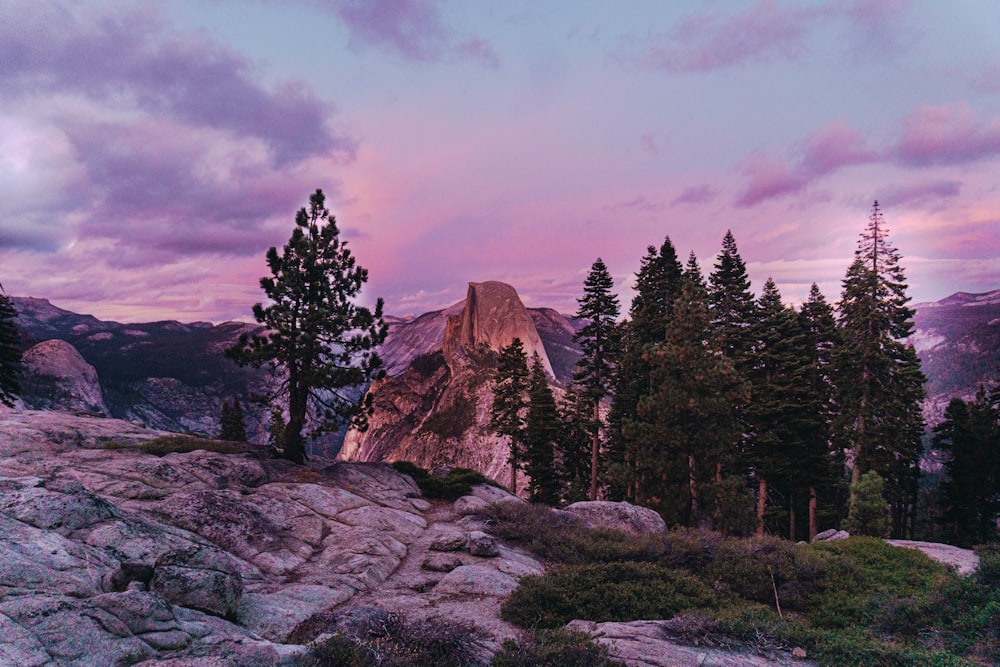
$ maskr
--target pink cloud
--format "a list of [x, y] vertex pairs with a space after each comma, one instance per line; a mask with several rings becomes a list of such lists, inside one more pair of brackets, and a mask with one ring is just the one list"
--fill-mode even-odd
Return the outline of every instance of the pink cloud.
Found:
[[755, 154], [745, 158], [737, 168], [749, 181], [746, 187], [738, 197], [735, 203], [738, 207], [751, 207], [769, 199], [802, 191], [807, 186], [809, 181], [805, 176], [785, 162], [763, 154]]
[[647, 65], [664, 71], [679, 72], [688, 71], [703, 72], [732, 66], [746, 62], [765, 62], [778, 58], [794, 58], [804, 51], [804, 37], [810, 21], [816, 14], [812, 11], [785, 8], [772, 0], [762, 0], [741, 14], [731, 15], [718, 11], [692, 15], [680, 22], [673, 31], [657, 38], [658, 43], [650, 47], [640, 59]]
[[350, 31], [352, 47], [359, 48], [374, 46], [408, 60], [429, 62], [455, 58], [475, 61], [491, 68], [498, 67], [499, 59], [491, 44], [486, 40], [475, 38], [456, 43], [453, 30], [443, 21], [436, 2], [430, 0], [334, 0], [328, 6]]
[[857, 132], [842, 122], [834, 122], [810, 134], [802, 144], [802, 156], [799, 171], [814, 176], [826, 175], [843, 167], [874, 161], [877, 155], [874, 151], [867, 149], [865, 139]]
[[919, 167], [943, 164], [958, 164], [1000, 155], [1000, 119], [985, 118], [974, 110], [965, 101], [949, 105], [921, 107], [904, 122], [902, 133], [896, 145], [890, 149], [895, 160], [907, 166]]
[[704, 204], [709, 203], [715, 200], [719, 194], [718, 190], [707, 184], [687, 187], [676, 197], [671, 202], [670, 206], [672, 207], [683, 204]]

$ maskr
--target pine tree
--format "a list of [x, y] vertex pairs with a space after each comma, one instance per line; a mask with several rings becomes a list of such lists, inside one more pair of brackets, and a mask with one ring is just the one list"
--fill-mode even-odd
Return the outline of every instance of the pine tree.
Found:
[[944, 414], [944, 420], [934, 429], [933, 446], [949, 454], [945, 464], [947, 479], [942, 485], [944, 504], [942, 518], [951, 541], [960, 546], [968, 547], [997, 539], [997, 519], [1000, 514], [1000, 411], [981, 388], [974, 401], [968, 403], [959, 398], [952, 399]]
[[227, 401], [223, 402], [221, 410], [219, 439], [231, 441], [244, 442], [247, 440], [243, 411], [238, 398], [234, 398], [232, 405]]
[[875, 201], [866, 231], [860, 237], [854, 260], [845, 277], [839, 311], [839, 325], [843, 343], [837, 356], [838, 402], [841, 410], [837, 431], [852, 456], [852, 489], [865, 471], [874, 470], [884, 479], [892, 514], [892, 535], [900, 538], [911, 532], [922, 448], [923, 422], [920, 403], [924, 396], [924, 379], [915, 350], [905, 342], [913, 330], [913, 311], [908, 305], [907, 287], [898, 251], [889, 244], [881, 210]]
[[553, 393], [549, 385], [542, 361], [536, 352], [533, 356], [529, 379], [527, 415], [524, 432], [524, 449], [525, 471], [529, 479], [528, 488], [530, 501], [553, 505], [558, 504], [560, 486], [554, 464], [554, 454], [560, 429], [559, 417]]
[[890, 519], [884, 492], [884, 482], [877, 472], [870, 470], [864, 474], [860, 480], [852, 484], [852, 494], [855, 500], [851, 505], [848, 517], [844, 523], [844, 528], [853, 535], [880, 537], [886, 537], [889, 533]]
[[589, 499], [591, 463], [591, 435], [587, 426], [592, 416], [590, 403], [582, 398], [571, 384], [558, 404], [561, 428], [558, 440], [556, 468], [562, 472], [562, 502], [570, 503]]
[[634, 287], [636, 292], [630, 308], [630, 319], [621, 325], [622, 346], [615, 389], [608, 420], [609, 444], [609, 497], [618, 499], [635, 498], [636, 468], [637, 463], [635, 444], [625, 436], [624, 424], [635, 420], [637, 406], [641, 396], [648, 394], [650, 366], [646, 353], [651, 346], [661, 344], [665, 339], [675, 300], [680, 293], [684, 277], [682, 268], [672, 243], [667, 236], [659, 250], [649, 245], [646, 255], [642, 258]]
[[495, 433], [508, 438], [509, 446], [509, 456], [508, 461], [511, 467], [511, 476], [510, 487], [511, 493], [517, 494], [517, 471], [521, 464], [521, 452], [524, 446], [529, 371], [527, 365], [527, 357], [521, 340], [515, 337], [510, 344], [501, 349], [498, 358], [495, 380], [493, 400], [491, 405], [490, 426]]
[[740, 372], [744, 370], [752, 353], [752, 336], [750, 329], [755, 318], [755, 305], [745, 264], [740, 255], [732, 231], [727, 231], [723, 240], [721, 253], [709, 278], [709, 305], [714, 333], [723, 352]]
[[261, 278], [260, 284], [270, 303], [266, 308], [260, 302], [252, 308], [256, 321], [265, 325], [267, 333], [250, 338], [245, 334], [225, 353], [241, 365], [282, 367], [287, 375], [282, 387], [287, 400], [288, 421], [283, 434], [283, 455], [291, 461], [303, 463], [306, 455], [303, 432], [311, 406], [320, 431], [336, 430], [346, 424], [363, 431], [367, 428], [373, 397], [369, 393], [360, 403], [341, 390], [362, 386], [379, 374], [382, 363], [375, 349], [387, 336], [387, 328], [382, 318], [383, 301], [378, 298], [374, 312], [353, 302], [368, 278], [367, 270], [359, 266], [340, 234], [335, 219], [325, 207], [325, 197], [321, 189], [309, 197], [309, 207], [298, 210], [293, 231], [280, 256], [276, 247], [269, 248], [266, 257], [272, 276]]
[[20, 393], [19, 379], [22, 355], [19, 332], [16, 323], [17, 314], [12, 301], [3, 292], [0, 285], [0, 403], [9, 407], [13, 407], [15, 397]]
[[620, 313], [618, 298], [612, 291], [613, 281], [603, 261], [599, 257], [594, 263], [585, 281], [583, 296], [578, 300], [579, 308], [576, 317], [588, 323], [573, 337], [580, 346], [582, 355], [577, 364], [573, 381], [579, 388], [580, 397], [591, 404], [591, 412], [586, 427], [591, 437], [591, 456], [589, 498], [593, 500], [597, 499], [599, 463], [603, 425], [600, 410], [601, 402], [611, 393], [620, 351], [619, 331], [617, 320]]
[[651, 367], [649, 390], [639, 401], [636, 418], [626, 424], [626, 433], [636, 442], [636, 500], [655, 509], [670, 523], [692, 524], [702, 517], [711, 517], [717, 508], [705, 506], [701, 491], [722, 480], [723, 467], [732, 467], [734, 450], [742, 431], [735, 408], [746, 399], [746, 387], [732, 365], [711, 342], [709, 314], [704, 291], [694, 283], [685, 281], [679, 298], [675, 300], [665, 342], [648, 349], [646, 358]]
[[808, 388], [803, 407], [812, 420], [805, 424], [804, 446], [797, 459], [797, 469], [795, 480], [800, 488], [808, 493], [808, 535], [810, 542], [818, 532], [817, 514], [818, 488], [835, 486], [840, 478], [832, 444], [832, 429], [837, 416], [836, 389], [834, 382], [834, 355], [840, 342], [833, 310], [815, 283], [811, 287], [808, 299], [800, 308], [799, 318], [806, 340], [806, 345], [809, 361]]
[[276, 450], [280, 448], [284, 437], [285, 423], [281, 406], [277, 405], [272, 405], [268, 426], [268, 445]]

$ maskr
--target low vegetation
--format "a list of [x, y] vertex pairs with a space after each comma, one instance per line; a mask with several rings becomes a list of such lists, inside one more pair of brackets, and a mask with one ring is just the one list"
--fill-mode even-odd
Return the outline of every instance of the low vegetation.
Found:
[[404, 461], [397, 461], [392, 464], [393, 468], [399, 472], [411, 476], [420, 488], [423, 495], [429, 499], [437, 499], [454, 500], [462, 496], [471, 494], [473, 484], [483, 484], [498, 485], [493, 481], [474, 470], [458, 467], [452, 468], [443, 476], [437, 476], [410, 462]]
[[639, 539], [610, 531], [592, 531], [546, 508], [505, 504], [495, 508], [493, 534], [532, 551], [551, 565], [546, 575], [526, 578], [501, 608], [504, 619], [527, 628], [558, 628], [571, 619], [626, 621], [680, 616], [696, 629], [702, 643], [731, 646], [736, 642], [745, 650], [764, 652], [800, 646], [819, 664], [876, 666], [915, 665], [1000, 665], [1000, 547], [981, 548], [979, 569], [974, 577], [962, 577], [918, 551], [896, 548], [876, 538], [854, 538], [840, 542], [803, 545], [772, 538], [731, 539], [709, 531], [681, 530]]
[[161, 457], [171, 453], [184, 453], [201, 450], [225, 454], [236, 454], [248, 451], [248, 444], [231, 441], [209, 439], [196, 436], [178, 434], [157, 437], [152, 439], [136, 443], [125, 443], [114, 441], [108, 441], [102, 445], [104, 449], [117, 450], [135, 450]]

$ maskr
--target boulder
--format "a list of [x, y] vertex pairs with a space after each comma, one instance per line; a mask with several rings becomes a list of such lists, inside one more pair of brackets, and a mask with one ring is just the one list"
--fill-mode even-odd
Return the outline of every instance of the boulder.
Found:
[[846, 539], [850, 537], [850, 535], [847, 531], [834, 529], [830, 529], [821, 532], [816, 535], [813, 540], [814, 542], [833, 541], [838, 541]]
[[665, 532], [666, 526], [662, 517], [656, 512], [650, 509], [633, 505], [626, 502], [596, 501], [582, 501], [567, 506], [564, 510], [577, 515], [594, 527], [618, 530], [635, 535], [644, 535]]
[[150, 589], [172, 604], [199, 610], [223, 618], [235, 618], [243, 592], [243, 582], [237, 562], [225, 552], [209, 547], [191, 547], [170, 552], [156, 559]]
[[481, 515], [487, 513], [490, 508], [490, 503], [476, 496], [468, 495], [458, 498], [454, 503], [454, 508], [457, 513], [462, 516], [471, 515]]
[[442, 552], [450, 552], [462, 549], [468, 544], [468, 534], [464, 532], [454, 531], [439, 535], [432, 540], [429, 546], [430, 550]]
[[498, 544], [494, 538], [486, 533], [481, 531], [473, 531], [469, 533], [466, 547], [469, 553], [474, 556], [491, 558], [499, 556], [500, 553]]
[[429, 571], [438, 572], [449, 572], [463, 565], [462, 559], [456, 555], [438, 552], [430, 555], [422, 562], [422, 568]]
[[488, 566], [464, 565], [454, 569], [443, 577], [433, 589], [434, 594], [445, 595], [481, 595], [497, 597], [503, 597], [509, 595], [518, 585], [517, 579]]

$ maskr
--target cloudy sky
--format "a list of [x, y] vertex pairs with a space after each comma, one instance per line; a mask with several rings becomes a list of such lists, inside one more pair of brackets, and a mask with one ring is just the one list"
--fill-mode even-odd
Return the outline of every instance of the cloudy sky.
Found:
[[88, 0], [0, 0], [0, 280], [9, 294], [48, 298], [59, 306], [120, 321], [246, 319], [258, 299], [266, 248], [285, 242], [310, 192], [322, 188], [354, 253], [371, 274], [364, 298], [384, 297], [390, 314], [420, 313], [461, 299], [469, 281], [502, 280], [514, 285], [527, 303], [574, 312], [586, 271], [599, 255], [612, 271], [627, 308], [634, 273], [647, 246], [670, 236], [683, 258], [693, 249], [708, 274], [726, 230], [732, 229], [756, 290], [772, 275], [788, 302], [801, 300], [815, 281], [833, 301], [874, 198], [880, 201], [916, 301], [1000, 288], [1000, 4], [992, 0], [719, 0], [702, 2], [546, 0]]

